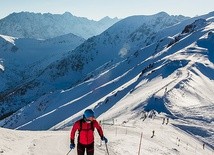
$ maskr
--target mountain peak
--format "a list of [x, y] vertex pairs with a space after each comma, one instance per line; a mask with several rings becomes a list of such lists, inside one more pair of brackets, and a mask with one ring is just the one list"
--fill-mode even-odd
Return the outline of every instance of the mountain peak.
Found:
[[159, 16], [169, 16], [169, 14], [163, 11], [161, 12], [160, 12], [154, 15]]
[[106, 16], [101, 19], [102, 20], [107, 20], [112, 19], [108, 16]]
[[63, 16], [73, 16], [70, 12], [66, 11], [64, 14], [63, 12]]
[[114, 21], [118, 21], [119, 19], [117, 17], [113, 18], [108, 17], [110, 16], [106, 16], [104, 17], [98, 21], [101, 22], [105, 22]]
[[210, 12], [209, 13], [209, 14], [214, 15], [214, 11]]

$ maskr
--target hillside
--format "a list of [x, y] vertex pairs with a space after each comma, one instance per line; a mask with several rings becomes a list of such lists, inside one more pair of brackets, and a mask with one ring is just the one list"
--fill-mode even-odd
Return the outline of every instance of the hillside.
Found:
[[[130, 50], [126, 50], [126, 46], [133, 32], [145, 25], [153, 28], [148, 30], [149, 33], [143, 34], [144, 38], [160, 30], [170, 26], [186, 18], [182, 16], [170, 16], [164, 12], [148, 16], [137, 16], [129, 17], [117, 23], [101, 34], [95, 37], [90, 38], [74, 50], [67, 48], [61, 50], [61, 41], [57, 44], [50, 43], [54, 46], [44, 47], [51, 52], [57, 51], [59, 47], [63, 54], [64, 54], [62, 58], [57, 57], [56, 61], [52, 61], [52, 63], [48, 63], [46, 68], [42, 67], [40, 61], [34, 63], [34, 67], [29, 70], [24, 71], [31, 77], [20, 84], [16, 84], [16, 78], [8, 78], [12, 81], [15, 81], [15, 87], [10, 87], [2, 92], [0, 102], [4, 104], [1, 105], [2, 112], [1, 117], [7, 116], [26, 105], [36, 100], [42, 96], [58, 90], [70, 88], [92, 77], [96, 76], [112, 65], [120, 61], [133, 54], [136, 51]], [[36, 42], [35, 44], [27, 45], [33, 51], [38, 49]], [[35, 74], [34, 68], [39, 68], [39, 72]], [[132, 41], [132, 48], [137, 47], [134, 43]], [[43, 54], [45, 49], [39, 49]], [[18, 67], [21, 65], [11, 64]], [[66, 43], [70, 46], [70, 41]], [[50, 62], [46, 60], [42, 63]], [[19, 59], [18, 62], [22, 62]], [[19, 70], [18, 68], [13, 70]]]
[[[79, 37], [72, 34], [69, 34], [61, 36], [55, 38], [51, 38], [46, 40], [40, 40], [25, 38], [17, 38], [8, 36], [0, 35], [0, 85], [1, 85], [0, 89], [0, 93], [1, 111], [0, 118], [6, 113], [17, 110], [18, 106], [19, 108], [25, 105], [23, 102], [18, 104], [11, 103], [11, 100], [7, 100], [4, 96], [9, 96], [14, 93], [19, 93], [24, 94], [25, 92], [23, 88], [31, 89], [37, 83], [26, 84], [27, 82], [32, 81], [39, 75], [43, 72], [44, 68], [45, 68], [50, 64], [60, 59], [67, 53], [85, 41], [84, 39]], [[9, 102], [9, 104], [4, 104], [5, 102]], [[21, 90], [18, 89], [21, 88]]]

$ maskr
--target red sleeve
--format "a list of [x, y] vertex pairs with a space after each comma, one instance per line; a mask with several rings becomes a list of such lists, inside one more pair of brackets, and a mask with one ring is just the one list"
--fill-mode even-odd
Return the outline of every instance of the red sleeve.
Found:
[[103, 138], [103, 131], [101, 127], [97, 121], [95, 119], [93, 123], [94, 123], [94, 126], [97, 130], [101, 138], [102, 136]]
[[75, 122], [72, 129], [70, 134], [70, 138], [71, 142], [73, 142], [74, 144], [75, 132], [80, 128], [80, 124], [78, 120], [77, 122]]

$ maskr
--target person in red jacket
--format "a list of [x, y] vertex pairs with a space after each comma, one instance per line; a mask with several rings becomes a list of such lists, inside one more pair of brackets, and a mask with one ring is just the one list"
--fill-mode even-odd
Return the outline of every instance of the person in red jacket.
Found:
[[84, 111], [83, 118], [75, 122], [71, 131], [70, 136], [70, 148], [71, 150], [75, 148], [75, 142], [74, 144], [75, 138], [75, 134], [78, 129], [79, 133], [78, 138], [77, 143], [78, 141], [77, 148], [77, 154], [80, 155], [84, 155], [85, 151], [87, 152], [87, 155], [94, 155], [94, 129], [96, 128], [102, 141], [103, 141], [106, 143], [108, 142], [107, 138], [104, 137], [102, 128], [101, 127], [97, 121], [96, 121], [93, 110], [89, 109], [88, 109]]

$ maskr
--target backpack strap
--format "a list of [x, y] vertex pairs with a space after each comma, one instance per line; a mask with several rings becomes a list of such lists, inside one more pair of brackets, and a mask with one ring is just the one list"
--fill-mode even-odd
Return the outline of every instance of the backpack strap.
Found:
[[91, 130], [94, 131], [94, 122], [92, 120], [91, 125]]
[[86, 131], [90, 130], [94, 131], [94, 122], [93, 121], [90, 123], [91, 127], [90, 129], [82, 129], [82, 124], [84, 120], [82, 118], [80, 121], [80, 125], [79, 134], [82, 130], [86, 130]]
[[80, 126], [79, 133], [82, 129], [82, 125], [83, 119], [81, 119], [80, 122]]

